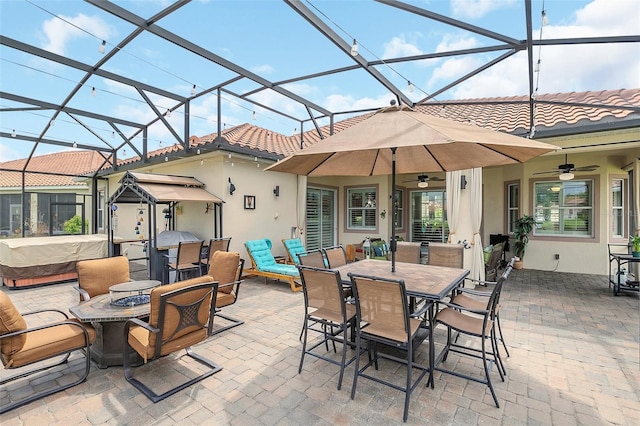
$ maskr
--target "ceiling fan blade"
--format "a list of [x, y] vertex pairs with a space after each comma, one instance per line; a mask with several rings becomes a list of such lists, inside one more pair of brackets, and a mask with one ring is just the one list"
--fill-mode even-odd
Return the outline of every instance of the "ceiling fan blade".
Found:
[[596, 170], [599, 166], [600, 165], [590, 165], [586, 166], [583, 166], [572, 169], [575, 171], [592, 171]]
[[534, 175], [549, 174], [559, 174], [563, 171], [559, 170], [552, 170], [548, 171], [538, 172], [533, 173]]

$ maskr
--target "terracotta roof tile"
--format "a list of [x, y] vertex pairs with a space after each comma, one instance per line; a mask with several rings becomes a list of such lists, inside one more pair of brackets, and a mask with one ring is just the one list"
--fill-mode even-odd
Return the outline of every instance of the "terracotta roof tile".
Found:
[[[97, 171], [105, 161], [104, 157], [95, 151], [76, 150], [78, 151], [68, 151], [32, 157], [27, 166], [27, 171], [56, 173], [61, 174], [82, 175]], [[25, 178], [25, 185], [29, 187], [38, 186], [54, 186], [85, 185], [81, 182], [73, 182], [73, 176], [68, 176], [34, 173], [26, 173]], [[22, 185], [20, 171], [25, 167], [26, 159], [20, 159], [0, 163], [0, 169], [13, 169], [17, 172], [5, 171], [0, 171], [0, 187], [18, 187]]]
[[[538, 95], [535, 113], [536, 130], [570, 126], [602, 123], [640, 117], [640, 89], [621, 89], [587, 92], [578, 92]], [[458, 121], [469, 121], [486, 128], [516, 134], [528, 134], [530, 129], [528, 96], [511, 96], [506, 97], [456, 100], [437, 102], [430, 102], [417, 106], [417, 110], [429, 114], [441, 116]], [[287, 156], [301, 149], [299, 134], [285, 135], [246, 123], [222, 131], [221, 136], [224, 143], [252, 150], [258, 155], [265, 153]], [[28, 166], [30, 170], [52, 170], [59, 173], [84, 173], [95, 170], [105, 161], [99, 154], [89, 151], [68, 151], [50, 156], [34, 157]], [[191, 148], [205, 147], [216, 142], [217, 132], [202, 136], [191, 136], [188, 143]], [[366, 113], [333, 123], [335, 134], [369, 117], [373, 113]], [[149, 159], [183, 151], [182, 145], [175, 144], [148, 152]], [[321, 137], [314, 128], [303, 133], [303, 149], [320, 141]], [[20, 170], [24, 163], [24, 159], [0, 164], [0, 167]], [[15, 182], [15, 178], [0, 171], [0, 186], [10, 186], [8, 182]], [[58, 179], [47, 175], [29, 175], [42, 176], [28, 182], [52, 182]], [[131, 164], [140, 161], [140, 157], [136, 156], [118, 160], [119, 165]], [[330, 136], [330, 125], [319, 128], [324, 138]], [[626, 107], [611, 109], [612, 106]], [[109, 163], [102, 168], [110, 168]]]

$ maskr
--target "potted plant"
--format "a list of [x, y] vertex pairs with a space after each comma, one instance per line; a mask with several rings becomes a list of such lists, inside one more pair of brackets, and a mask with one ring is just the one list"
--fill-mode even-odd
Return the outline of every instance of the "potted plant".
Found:
[[636, 235], [634, 236], [630, 236], [630, 244], [632, 247], [632, 255], [633, 257], [640, 258], [640, 235]]
[[524, 215], [515, 222], [514, 239], [515, 239], [514, 246], [515, 256], [518, 258], [514, 264], [514, 269], [521, 269], [523, 266], [523, 260], [528, 242], [529, 242], [529, 236], [533, 229], [534, 223], [534, 218], [528, 215]]

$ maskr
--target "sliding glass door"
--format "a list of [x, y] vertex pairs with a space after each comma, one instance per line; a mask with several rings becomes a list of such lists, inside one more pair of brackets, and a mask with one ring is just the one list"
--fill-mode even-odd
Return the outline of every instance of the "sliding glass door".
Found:
[[449, 231], [446, 212], [446, 192], [443, 190], [420, 190], [411, 192], [410, 219], [410, 239], [414, 242], [446, 242], [448, 237]]
[[337, 215], [336, 191], [331, 189], [319, 188], [307, 188], [306, 216], [306, 250], [314, 250], [331, 246], [337, 243], [336, 239], [337, 223], [336, 217]]

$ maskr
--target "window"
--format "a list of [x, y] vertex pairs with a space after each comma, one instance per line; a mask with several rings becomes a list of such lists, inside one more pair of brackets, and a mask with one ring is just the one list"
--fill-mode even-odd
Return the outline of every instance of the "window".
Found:
[[404, 228], [404, 212], [403, 208], [404, 202], [403, 195], [404, 193], [402, 189], [396, 189], [394, 192], [394, 207], [396, 214], [396, 221], [395, 226], [396, 230]]
[[626, 237], [624, 212], [625, 208], [625, 199], [626, 189], [625, 180], [617, 178], [611, 180], [611, 203], [612, 213], [611, 217], [612, 223], [612, 237], [617, 238], [622, 238]]
[[534, 182], [534, 199], [535, 203], [534, 216], [535, 222], [534, 235], [549, 236], [594, 237], [593, 180], [573, 180], [569, 181]]
[[97, 216], [97, 221], [99, 231], [104, 229], [104, 214], [105, 198], [105, 194], [104, 190], [100, 190], [98, 193]]
[[515, 223], [520, 216], [519, 201], [519, 183], [512, 183], [507, 185], [507, 227], [508, 233], [512, 234], [515, 229]]
[[347, 228], [355, 230], [371, 230], [376, 229], [377, 207], [377, 197], [376, 188], [372, 187], [366, 187], [362, 188], [352, 188], [347, 190], [347, 212], [348, 216], [347, 221]]

